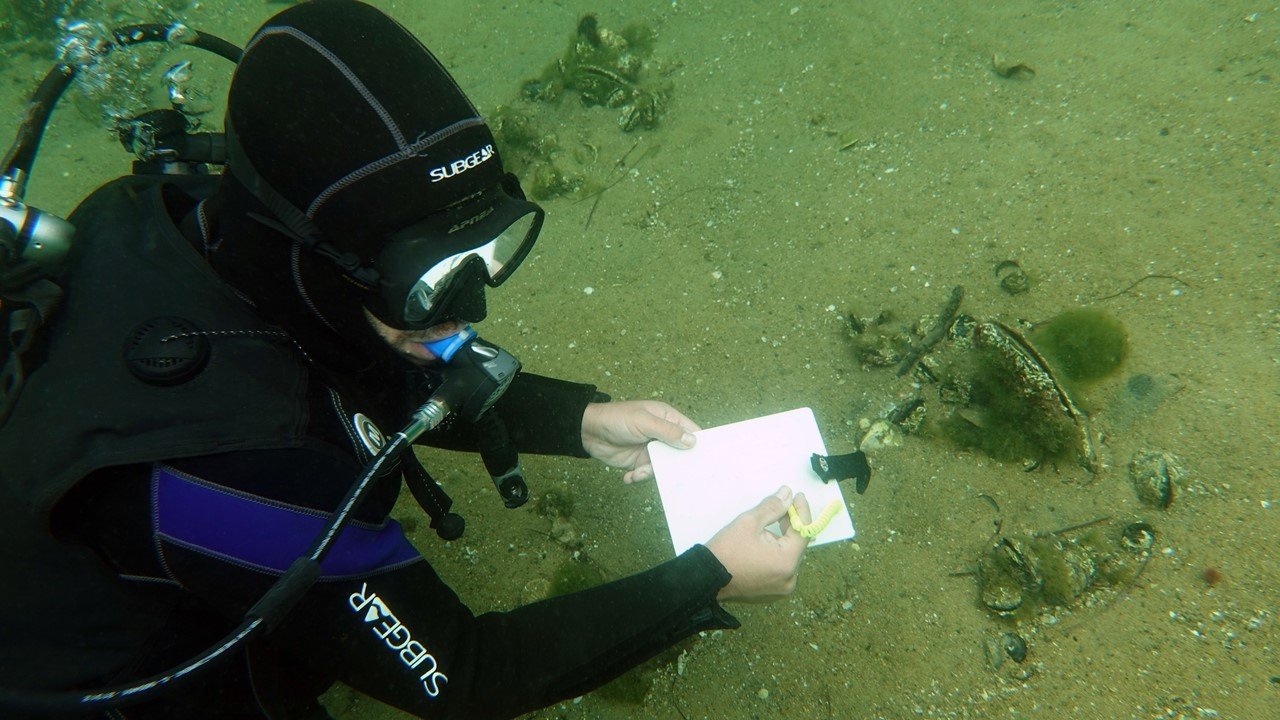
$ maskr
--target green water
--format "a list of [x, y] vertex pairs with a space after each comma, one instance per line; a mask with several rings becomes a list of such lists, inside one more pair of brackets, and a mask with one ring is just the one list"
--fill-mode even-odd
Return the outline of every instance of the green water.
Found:
[[[531, 714], [537, 718], [1054, 718], [1267, 717], [1280, 702], [1280, 568], [1273, 557], [1279, 525], [1280, 299], [1277, 286], [1280, 11], [1240, 1], [1151, 3], [963, 2], [410, 2], [376, 2], [433, 47], [482, 109], [495, 109], [562, 52], [582, 13], [595, 12], [604, 27], [647, 24], [672, 92], [658, 128], [623, 134], [613, 110], [566, 105], [545, 110], [561, 146], [574, 148], [586, 172], [611, 187], [597, 198], [551, 200], [542, 239], [524, 269], [492, 295], [485, 335], [511, 349], [530, 370], [598, 384], [617, 398], [661, 397], [707, 427], [804, 405], [814, 408], [830, 451], [847, 451], [896, 396], [913, 391], [912, 378], [860, 367], [849, 348], [843, 314], [891, 310], [904, 320], [939, 311], [953, 285], [965, 285], [964, 311], [980, 318], [1038, 321], [1092, 302], [1122, 321], [1130, 349], [1121, 373], [1090, 388], [1086, 405], [1103, 436], [1096, 478], [1066, 462], [1031, 473], [916, 435], [872, 454], [876, 475], [866, 496], [850, 496], [858, 541], [811, 550], [794, 597], [769, 606], [733, 606], [744, 628], [699, 639], [648, 676], [649, 693], [638, 706], [602, 693]], [[1134, 585], [1011, 627], [981, 608], [971, 569], [999, 517], [1004, 533], [1044, 532], [1105, 516], [1142, 518], [1158, 531], [1153, 557]], [[502, 510], [475, 458], [438, 453], [426, 457], [469, 521], [465, 539], [445, 546], [424, 532], [414, 539], [436, 568], [477, 612], [516, 606], [530, 580], [554, 575], [571, 552], [553, 539], [546, 514]], [[670, 551], [656, 490], [589, 462], [529, 457], [524, 461], [535, 490], [573, 491], [573, 522], [584, 552], [614, 576], [664, 561]], [[76, 101], [56, 116], [27, 197], [36, 206], [64, 212], [96, 185], [127, 170], [127, 158], [102, 128], [93, 102]], [[1164, 512], [1140, 506], [1128, 477], [1129, 459], [1142, 449], [1172, 451], [1187, 465], [1186, 486]], [[193, 26], [242, 43], [281, 3], [203, 0], [182, 16]], [[7, 129], [16, 126], [23, 98], [46, 65], [36, 46], [4, 59]], [[1027, 660], [994, 668], [983, 655], [986, 641], [1012, 628], [1028, 640]], [[342, 718], [390, 718], [397, 713], [338, 689], [327, 700]], [[992, 269], [1013, 258], [1033, 279], [1029, 293], [1003, 293]], [[993, 70], [1024, 63], [1035, 77], [1003, 78]], [[217, 59], [201, 59], [212, 87], [225, 70]], [[1134, 393], [1129, 377], [1154, 377], [1155, 392]], [[1212, 588], [1201, 577], [1210, 566], [1223, 576]]]

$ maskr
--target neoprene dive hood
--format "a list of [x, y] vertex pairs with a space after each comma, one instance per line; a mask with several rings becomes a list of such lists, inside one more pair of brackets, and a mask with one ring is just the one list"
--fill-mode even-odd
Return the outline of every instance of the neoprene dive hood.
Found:
[[221, 188], [203, 215], [217, 223], [207, 253], [214, 267], [311, 353], [340, 362], [343, 355], [377, 355], [378, 344], [363, 313], [367, 310], [390, 327], [414, 331], [448, 319], [474, 322], [485, 318], [484, 286], [501, 284], [526, 256], [542, 225], [542, 209], [525, 199], [515, 178], [506, 173], [489, 127], [444, 67], [418, 39], [381, 11], [354, 0], [315, 0], [286, 9], [267, 22], [247, 45], [231, 84], [226, 123], [228, 164]]

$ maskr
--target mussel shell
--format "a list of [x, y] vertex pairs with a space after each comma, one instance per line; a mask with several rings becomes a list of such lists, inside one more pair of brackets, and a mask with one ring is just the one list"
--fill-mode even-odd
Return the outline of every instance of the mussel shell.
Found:
[[1097, 577], [1097, 561], [1088, 549], [1071, 540], [1056, 538], [1046, 539], [1039, 544], [1037, 549], [1040, 557], [1040, 568], [1044, 578], [1044, 596], [1046, 601], [1058, 605], [1067, 605], [1084, 593], [1092, 586]]
[[1149, 451], [1136, 454], [1130, 464], [1130, 473], [1138, 498], [1145, 504], [1165, 510], [1172, 504], [1177, 486], [1182, 476], [1183, 472], [1180, 462], [1176, 457], [1168, 453], [1157, 451]]
[[1017, 610], [1023, 604], [1023, 595], [1021, 587], [1009, 578], [1010, 582], [989, 582], [984, 584], [981, 590], [981, 596], [983, 604], [992, 611], [1000, 614], [1011, 613]]
[[1018, 663], [1022, 663], [1026, 659], [1027, 653], [1027, 646], [1025, 641], [1019, 634], [1008, 632], [1002, 635], [1000, 639], [1001, 646], [1007, 656], [1011, 659]]
[[987, 608], [997, 613], [1010, 613], [1016, 610], [1023, 604], [1023, 594], [1021, 584], [1013, 575], [996, 550], [998, 545], [979, 558], [977, 565], [977, 574], [980, 599]]
[[1138, 551], [1145, 551], [1151, 548], [1155, 540], [1155, 529], [1147, 523], [1139, 521], [1128, 524], [1121, 530], [1121, 541], [1126, 547]]
[[1020, 538], [1002, 538], [988, 549], [978, 560], [977, 570], [981, 601], [988, 609], [1000, 614], [1012, 613], [1022, 606], [1027, 595], [1037, 593], [1043, 581], [1039, 573], [1038, 562], [1034, 555], [1026, 550], [1026, 545]]
[[995, 273], [999, 280], [999, 284], [1002, 290], [1011, 295], [1016, 295], [1024, 293], [1031, 287], [1029, 277], [1016, 261], [1006, 260], [998, 264], [995, 269]]
[[1031, 543], [1019, 537], [1005, 537], [995, 547], [993, 551], [1005, 563], [1013, 577], [1026, 589], [1032, 592], [1037, 592], [1043, 587], [1044, 579], [1041, 570], [1041, 560], [1037, 553], [1031, 548]]

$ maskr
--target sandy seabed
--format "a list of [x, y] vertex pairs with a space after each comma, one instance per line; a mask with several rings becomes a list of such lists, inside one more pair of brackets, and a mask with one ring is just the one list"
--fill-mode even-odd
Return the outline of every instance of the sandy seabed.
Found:
[[[561, 145], [591, 148], [587, 170], [613, 186], [598, 198], [550, 200], [543, 237], [524, 269], [492, 296], [484, 334], [512, 350], [531, 371], [595, 383], [618, 398], [660, 397], [707, 427], [801, 406], [814, 408], [831, 452], [854, 449], [862, 419], [875, 419], [913, 380], [859, 366], [847, 339], [845, 315], [890, 309], [905, 319], [937, 312], [955, 284], [966, 287], [964, 310], [975, 317], [1039, 321], [1071, 307], [1099, 306], [1125, 323], [1132, 351], [1121, 374], [1092, 388], [1086, 401], [1104, 438], [1098, 476], [1063, 463], [1030, 473], [918, 434], [873, 454], [876, 475], [866, 496], [849, 494], [858, 542], [816, 548], [807, 556], [796, 595], [769, 606], [733, 606], [744, 628], [700, 637], [645, 675], [645, 698], [599, 693], [533, 713], [531, 718], [1264, 718], [1280, 706], [1279, 484], [1280, 326], [1277, 130], [1280, 126], [1280, 9], [1243, 2], [1089, 3], [871, 2], [374, 2], [424, 38], [486, 111], [515, 98], [520, 85], [561, 53], [581, 14], [594, 11], [603, 26], [649, 25], [672, 90], [658, 129], [622, 134], [614, 111], [566, 106], [546, 110]], [[1012, 626], [982, 608], [969, 569], [990, 540], [994, 513], [994, 499], [1004, 532], [1043, 532], [1102, 517], [1144, 519], [1158, 532], [1151, 560], [1137, 582]], [[505, 511], [474, 458], [432, 452], [424, 456], [469, 521], [465, 538], [446, 546], [423, 530], [414, 541], [476, 612], [515, 606], [527, 582], [553, 573], [572, 553], [549, 536], [548, 519], [533, 510]], [[589, 462], [529, 457], [524, 462], [534, 493], [572, 493], [579, 549], [616, 576], [664, 561], [671, 553], [655, 485], [623, 486], [618, 473]], [[127, 170], [127, 158], [89, 114], [64, 110], [51, 128], [27, 200], [63, 213], [96, 185]], [[1129, 459], [1147, 448], [1176, 453], [1188, 470], [1168, 510], [1142, 507], [1128, 478]], [[212, 0], [194, 3], [187, 24], [241, 42], [280, 4]], [[44, 63], [21, 55], [6, 61], [9, 128]], [[372, 701], [338, 689], [326, 701], [342, 719], [399, 717]], [[994, 667], [985, 655], [986, 641], [1010, 629], [1027, 638], [1028, 658]], [[992, 270], [1011, 258], [1033, 278], [1030, 293], [1002, 293]], [[1160, 403], [1129, 403], [1126, 380], [1142, 373], [1166, 384]], [[993, 71], [993, 61], [1034, 67], [1034, 78], [1008, 79]], [[644, 161], [616, 166], [638, 144]], [[221, 61], [203, 60], [214, 79]]]

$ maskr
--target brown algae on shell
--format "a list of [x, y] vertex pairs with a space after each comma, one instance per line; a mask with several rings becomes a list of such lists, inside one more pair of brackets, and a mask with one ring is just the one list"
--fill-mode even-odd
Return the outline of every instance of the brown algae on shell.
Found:
[[1092, 586], [1098, 575], [1097, 559], [1089, 548], [1074, 540], [1053, 537], [1043, 539], [1037, 546], [1037, 553], [1041, 559], [1044, 582], [1043, 589], [1045, 602], [1052, 605], [1068, 605]]
[[1021, 536], [1001, 537], [978, 559], [977, 572], [981, 601], [989, 609], [999, 614], [1009, 614], [1018, 610], [1030, 598], [1038, 597], [1043, 587], [1043, 579], [1039, 568], [1040, 556], [1028, 550], [1029, 538]]
[[649, 57], [654, 37], [652, 31], [640, 26], [631, 26], [616, 32], [601, 26], [593, 14], [585, 14], [581, 19], [564, 55], [546, 68], [540, 76], [525, 83], [524, 94], [527, 99], [548, 102], [558, 102], [568, 89], [575, 92], [585, 106], [599, 106], [619, 110], [618, 125], [624, 131], [655, 128], [666, 108], [669, 86], [658, 77], [662, 74]]
[[1092, 439], [1088, 418], [1077, 406], [1038, 351], [1014, 329], [997, 321], [978, 323], [973, 332], [974, 346], [987, 354], [988, 383], [998, 385], [987, 390], [992, 404], [1000, 403], [1003, 410], [1013, 412], [1007, 431], [1025, 433], [1027, 442], [1048, 457], [1070, 451], [1081, 466], [1092, 473], [1098, 473], [1099, 463]]
[[[976, 572], [981, 604], [998, 616], [1019, 619], [1032, 618], [1043, 607], [1071, 607], [1096, 588], [1121, 586], [1131, 583], [1142, 570], [1149, 558], [1154, 532], [1147, 523], [1133, 522], [1120, 527], [1097, 528], [1096, 521], [1062, 531], [1029, 535], [1015, 535], [998, 538], [978, 559]], [[1071, 532], [1086, 527], [1088, 531], [1081, 533]]]

